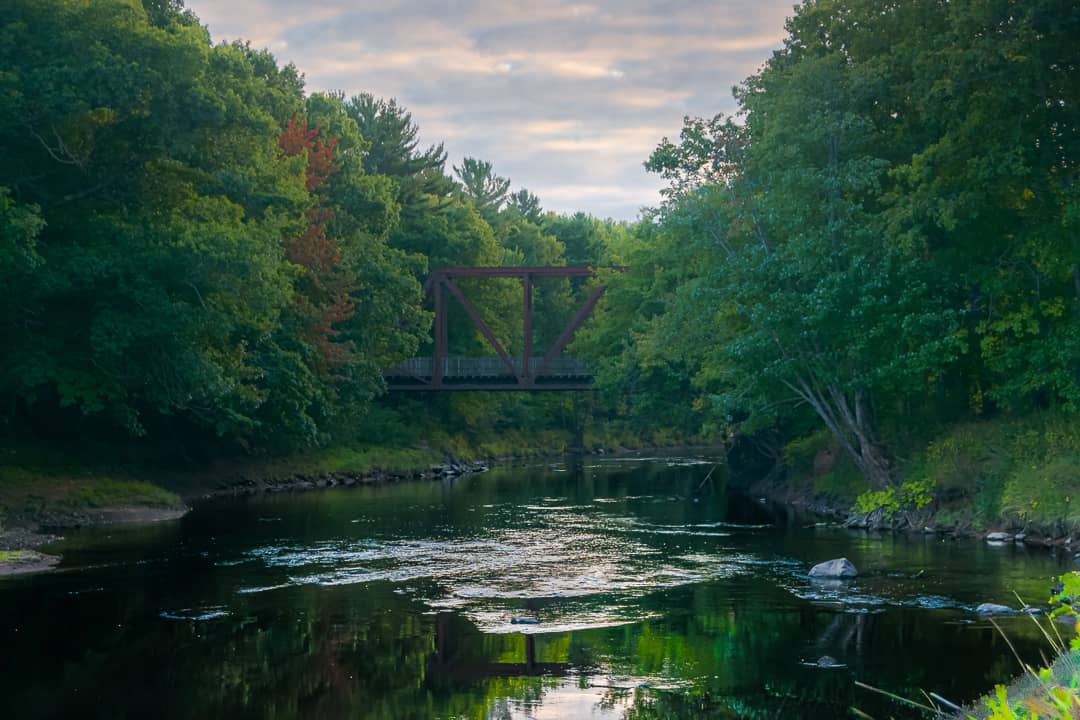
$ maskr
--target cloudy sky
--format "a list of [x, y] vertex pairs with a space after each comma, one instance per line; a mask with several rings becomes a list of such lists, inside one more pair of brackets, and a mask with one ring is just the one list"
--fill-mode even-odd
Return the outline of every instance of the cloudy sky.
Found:
[[195, 11], [217, 40], [243, 38], [272, 51], [281, 62], [294, 62], [305, 74], [309, 90], [344, 90], [348, 95], [364, 91], [397, 99], [412, 112], [425, 144], [444, 142], [453, 164], [468, 155], [492, 161], [498, 174], [512, 178], [512, 188], [527, 187], [541, 198], [544, 208], [564, 212], [584, 210], [603, 217], [634, 219], [640, 207], [657, 203], [660, 180], [647, 174], [641, 165], [663, 136], [677, 136], [684, 115], [710, 115], [734, 110], [731, 87], [756, 69], [782, 43], [784, 18], [792, 13], [792, 0], [600, 0], [584, 3], [555, 0], [305, 0], [188, 0], [187, 6]]

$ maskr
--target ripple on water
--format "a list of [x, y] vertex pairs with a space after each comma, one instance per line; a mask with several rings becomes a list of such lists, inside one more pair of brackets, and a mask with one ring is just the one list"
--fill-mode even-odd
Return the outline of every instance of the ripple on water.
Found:
[[[516, 528], [491, 529], [486, 539], [334, 540], [307, 545], [287, 544], [268, 545], [249, 551], [247, 558], [286, 572], [285, 583], [240, 589], [241, 594], [263, 592], [289, 586], [311, 584], [330, 586], [384, 581], [411, 584], [406, 593], [437, 609], [457, 609], [487, 632], [508, 631], [525, 601], [547, 601], [536, 632], [551, 632], [558, 628], [600, 627], [640, 621], [646, 616], [640, 601], [643, 596], [661, 590], [729, 577], [753, 571], [740, 562], [745, 556], [724, 557], [723, 551], [662, 559], [664, 552], [633, 536], [637, 533], [725, 537], [730, 534], [687, 526], [650, 526], [629, 518], [584, 516], [579, 508], [540, 506]], [[545, 498], [543, 502], [565, 502], [565, 498]], [[428, 589], [413, 589], [416, 583]]]
[[945, 596], [920, 594], [907, 591], [904, 586], [893, 583], [882, 583], [871, 580], [816, 580], [807, 578], [798, 571], [788, 573], [779, 583], [795, 596], [813, 603], [838, 607], [849, 613], [884, 612], [885, 607], [912, 607], [924, 609], [969, 611], [973, 609], [970, 605]]
[[169, 620], [182, 621], [206, 621], [226, 617], [232, 614], [225, 606], [216, 605], [199, 608], [184, 608], [172, 611], [163, 611], [159, 613], [159, 617]]

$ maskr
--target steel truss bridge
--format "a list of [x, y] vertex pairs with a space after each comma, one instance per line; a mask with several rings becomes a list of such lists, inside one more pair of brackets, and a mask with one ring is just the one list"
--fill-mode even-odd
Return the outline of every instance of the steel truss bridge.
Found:
[[[533, 347], [533, 307], [532, 290], [534, 280], [552, 278], [596, 278], [595, 268], [584, 266], [560, 267], [475, 267], [445, 268], [434, 271], [425, 283], [426, 295], [434, 309], [433, 351], [431, 356], [412, 358], [383, 373], [391, 391], [460, 391], [475, 390], [530, 391], [590, 390], [593, 378], [589, 369], [575, 359], [561, 354], [578, 330], [591, 314], [606, 289], [601, 285], [593, 286], [584, 301], [551, 346], [541, 356]], [[497, 339], [455, 280], [469, 278], [507, 278], [520, 280], [523, 294], [524, 352], [518, 357], [512, 357]], [[494, 352], [493, 357], [464, 357], [448, 355], [448, 316], [452, 298], [456, 300]]]

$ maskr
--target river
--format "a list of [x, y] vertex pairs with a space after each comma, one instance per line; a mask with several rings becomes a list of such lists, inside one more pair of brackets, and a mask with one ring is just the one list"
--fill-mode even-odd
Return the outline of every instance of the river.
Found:
[[[876, 717], [911, 715], [901, 705], [854, 685], [855, 679], [913, 699], [930, 690], [956, 701], [970, 701], [1020, 669], [999, 632], [972, 611], [981, 602], [1045, 602], [1052, 578], [1065, 570], [1065, 562], [1049, 551], [927, 536], [904, 536], [819, 527], [783, 508], [727, 490], [722, 467], [703, 484], [714, 463], [707, 457], [593, 458], [520, 465], [453, 480], [268, 495], [204, 504], [178, 521], [153, 526], [93, 528], [68, 535], [59, 572], [0, 580], [0, 637], [4, 641], [0, 692], [9, 718], [191, 718], [838, 718], [856, 707]], [[1033, 661], [1048, 648], [1029, 618], [1016, 616], [1001, 623], [1021, 654]], [[815, 583], [805, 577], [810, 564], [845, 555], [862, 573], [849, 584]]]

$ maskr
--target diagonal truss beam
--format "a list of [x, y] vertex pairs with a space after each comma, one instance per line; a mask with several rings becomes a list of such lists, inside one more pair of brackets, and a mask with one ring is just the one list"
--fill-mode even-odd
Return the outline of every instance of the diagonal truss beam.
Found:
[[460, 303], [475, 325], [481, 332], [513, 375], [518, 378], [519, 383], [524, 381], [523, 375], [515, 368], [509, 355], [499, 342], [492, 332], [480, 317], [477, 311], [451, 279], [445, 278], [442, 282]]
[[536, 370], [534, 377], [539, 377], [544, 373], [552, 360], [561, 353], [593, 310], [605, 291], [605, 287], [595, 287], [584, 303], [544, 356]]

